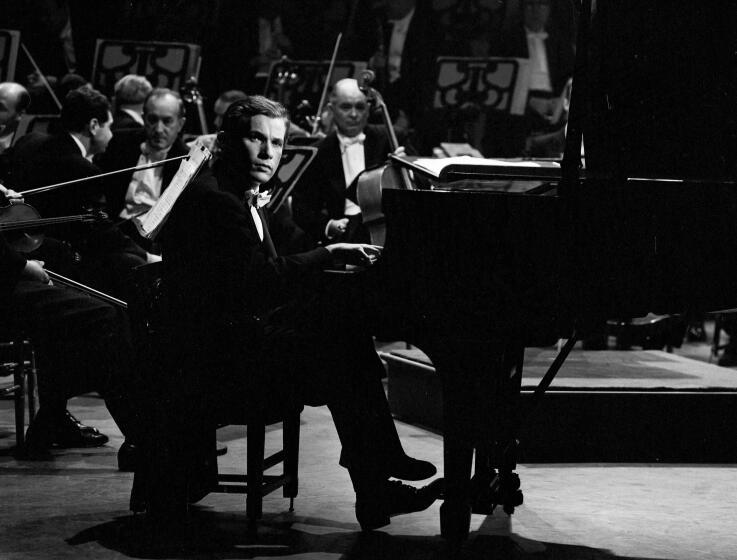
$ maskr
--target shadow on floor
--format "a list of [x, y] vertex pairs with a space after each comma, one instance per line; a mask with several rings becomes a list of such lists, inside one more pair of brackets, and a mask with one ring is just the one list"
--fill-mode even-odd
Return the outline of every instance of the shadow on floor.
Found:
[[[156, 530], [147, 525], [143, 516], [120, 517], [103, 524], [91, 527], [66, 540], [71, 547], [96, 542], [106, 548], [134, 558], [167, 558], [182, 559], [201, 558], [224, 559], [267, 557], [281, 558], [300, 557], [334, 557], [349, 560], [439, 560], [447, 558], [462, 560], [616, 560], [622, 558], [607, 551], [588, 547], [526, 540], [512, 535], [486, 535], [473, 533], [460, 550], [453, 553], [439, 535], [422, 537], [388, 534], [380, 531], [364, 533], [355, 530], [355, 524], [347, 522], [345, 531], [333, 520], [314, 518], [295, 518], [289, 515], [281, 515], [267, 518], [260, 523], [256, 536], [250, 536], [245, 529], [246, 521], [243, 515], [223, 514], [209, 511], [198, 512], [186, 527], [178, 529], [169, 528]], [[647, 560], [643, 558], [627, 557], [627, 560]], [[300, 529], [307, 526], [311, 527], [308, 532]]]

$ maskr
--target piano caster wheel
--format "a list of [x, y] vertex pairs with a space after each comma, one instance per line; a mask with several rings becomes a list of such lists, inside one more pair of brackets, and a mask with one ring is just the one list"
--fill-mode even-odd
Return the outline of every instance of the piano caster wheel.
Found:
[[514, 512], [515, 508], [523, 503], [523, 495], [520, 489], [520, 479], [516, 473], [497, 474], [493, 470], [489, 475], [476, 476], [472, 479], [473, 497], [472, 511], [477, 514], [488, 515], [492, 514], [497, 505], [502, 505], [505, 512], [510, 515]]

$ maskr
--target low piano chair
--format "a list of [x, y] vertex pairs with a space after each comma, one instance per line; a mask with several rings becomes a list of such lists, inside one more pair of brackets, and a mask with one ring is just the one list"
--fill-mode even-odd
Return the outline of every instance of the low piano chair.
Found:
[[29, 424], [35, 415], [36, 409], [35, 391], [36, 379], [35, 354], [30, 340], [25, 337], [22, 331], [13, 329], [6, 331], [4, 327], [0, 339], [0, 377], [12, 377], [12, 381], [0, 383], [0, 396], [4, 397], [13, 395], [15, 411], [15, 423], [16, 441], [15, 454], [19, 456], [23, 455], [25, 451], [25, 410], [27, 401]]
[[[298, 495], [298, 466], [301, 405], [283, 403], [273, 406], [249, 406], [246, 402], [238, 411], [226, 410], [217, 418], [219, 429], [228, 425], [246, 425], [247, 447], [246, 472], [241, 474], [218, 474], [218, 483], [213, 492], [246, 494], [246, 509], [250, 530], [255, 531], [258, 520], [262, 517], [262, 507], [263, 497], [278, 489], [283, 487], [283, 496], [290, 499], [289, 511], [293, 511], [294, 498]], [[135, 267], [133, 277], [135, 298], [129, 302], [132, 332], [135, 343], [147, 356], [155, 356], [160, 346], [161, 324], [161, 263], [152, 263]], [[282, 422], [282, 449], [265, 457], [265, 443], [267, 427]], [[276, 467], [280, 462], [283, 466], [281, 474], [265, 474], [270, 469]]]

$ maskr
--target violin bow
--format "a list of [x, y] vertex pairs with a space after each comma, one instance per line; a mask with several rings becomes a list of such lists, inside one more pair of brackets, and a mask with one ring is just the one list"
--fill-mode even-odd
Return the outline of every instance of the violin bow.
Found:
[[128, 304], [124, 301], [105, 293], [78, 282], [47, 269], [44, 269], [50, 279], [54, 282], [77, 290], [124, 309], [128, 309]]
[[342, 37], [342, 32], [337, 36], [328, 71], [323, 87], [319, 104], [317, 110], [316, 116], [311, 133], [313, 136], [317, 133], [323, 109], [326, 99], [328, 90], [334, 69]]
[[90, 176], [67, 181], [19, 192], [18, 194], [24, 197], [57, 189], [66, 186], [88, 181], [107, 177], [122, 173], [147, 169], [160, 166], [170, 162], [186, 159], [190, 156], [186, 154], [147, 164], [112, 171]]

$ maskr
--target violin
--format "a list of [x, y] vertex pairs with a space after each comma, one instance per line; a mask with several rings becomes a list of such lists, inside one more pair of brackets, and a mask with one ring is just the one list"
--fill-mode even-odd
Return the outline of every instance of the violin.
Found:
[[[381, 206], [381, 195], [383, 188], [402, 188], [408, 190], [414, 190], [407, 168], [398, 168], [388, 163], [381, 166], [366, 170], [359, 175], [357, 186], [357, 200], [361, 210], [363, 223], [369, 233], [372, 244], [383, 246], [385, 239], [385, 221]], [[380, 93], [369, 85], [375, 78], [374, 71], [366, 70], [360, 75], [359, 87], [370, 103], [376, 105], [381, 111], [382, 120], [388, 132], [390, 147], [393, 152], [397, 150], [399, 145], [387, 107]]]
[[92, 222], [107, 218], [102, 212], [47, 218], [42, 218], [36, 209], [25, 203], [15, 203], [0, 208], [0, 232], [17, 232], [13, 235], [7, 236], [9, 245], [18, 252], [29, 253], [40, 247], [44, 239], [44, 234], [39, 231], [33, 232], [33, 230], [52, 225], [75, 222]]

